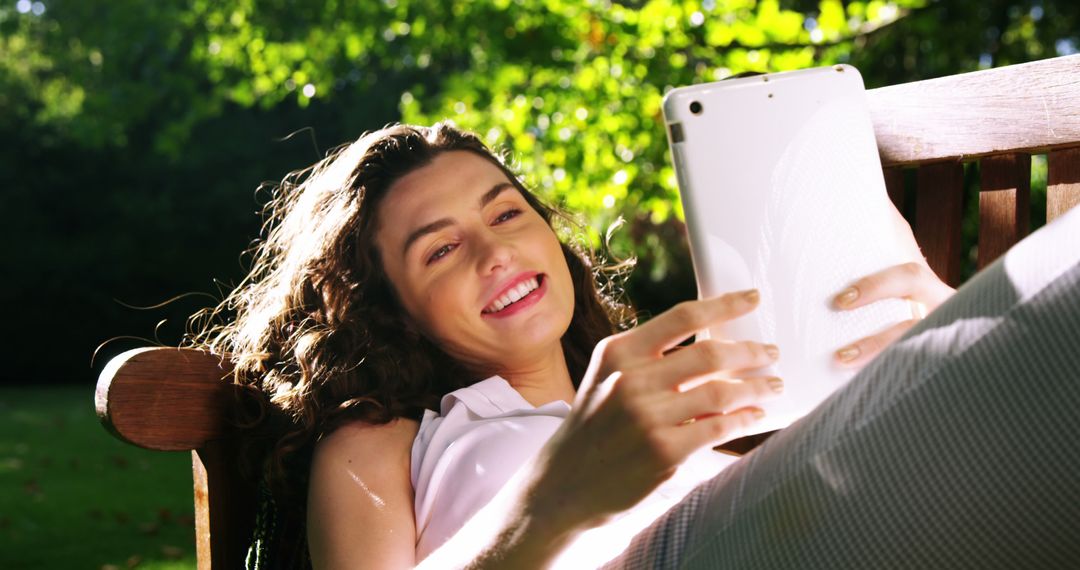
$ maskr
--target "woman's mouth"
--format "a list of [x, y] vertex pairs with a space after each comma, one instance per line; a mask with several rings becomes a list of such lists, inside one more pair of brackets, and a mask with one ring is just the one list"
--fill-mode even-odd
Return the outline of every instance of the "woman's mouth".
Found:
[[481, 311], [485, 317], [501, 317], [516, 313], [532, 305], [540, 299], [546, 291], [544, 276], [540, 274], [523, 281], [513, 288], [506, 292]]

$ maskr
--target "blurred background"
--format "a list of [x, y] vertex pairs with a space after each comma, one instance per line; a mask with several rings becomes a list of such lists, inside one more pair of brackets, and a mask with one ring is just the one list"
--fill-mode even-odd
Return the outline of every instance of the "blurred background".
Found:
[[[92, 406], [93, 385], [106, 360], [124, 350], [152, 344], [175, 345], [185, 332], [187, 315], [220, 299], [245, 273], [245, 251], [260, 234], [260, 208], [269, 194], [258, 187], [319, 160], [328, 150], [393, 121], [429, 124], [446, 118], [511, 152], [528, 183], [546, 197], [581, 215], [595, 246], [619, 216], [628, 222], [610, 236], [613, 255], [639, 259], [626, 290], [646, 318], [696, 294], [660, 109], [662, 94], [674, 86], [718, 80], [743, 71], [777, 71], [844, 62], [859, 68], [869, 88], [1076, 53], [1080, 44], [1080, 3], [1063, 0], [844, 1], [838, 0], [749, 0], [655, 1], [485, 0], [450, 2], [395, 0], [174, 0], [0, 0], [0, 241], [4, 248], [1, 285], [6, 317], [0, 376], [0, 568], [188, 568], [194, 565], [189, 456], [146, 452], [115, 442], [97, 423]], [[1046, 162], [1034, 158], [1032, 213], [1040, 217]]]

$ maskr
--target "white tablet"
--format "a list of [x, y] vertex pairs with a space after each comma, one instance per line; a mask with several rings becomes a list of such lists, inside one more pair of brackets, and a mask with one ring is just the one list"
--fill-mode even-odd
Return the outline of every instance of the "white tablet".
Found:
[[700, 298], [756, 287], [762, 293], [759, 308], [751, 314], [706, 332], [701, 336], [777, 343], [782, 353], [778, 364], [759, 372], [785, 379], [784, 396], [763, 405], [767, 415], [755, 431], [763, 432], [783, 428], [812, 409], [855, 373], [834, 364], [833, 353], [848, 343], [913, 317], [909, 302], [891, 299], [852, 311], [833, 310], [830, 299], [854, 280], [892, 265], [912, 260], [916, 252], [897, 237], [861, 78], [856, 68], [843, 65], [727, 80], [676, 89], [666, 95], [663, 107], [687, 224]]

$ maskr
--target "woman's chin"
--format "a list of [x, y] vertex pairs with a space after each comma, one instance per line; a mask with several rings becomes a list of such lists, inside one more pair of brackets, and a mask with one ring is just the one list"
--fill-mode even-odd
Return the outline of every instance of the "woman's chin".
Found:
[[491, 345], [497, 347], [500, 357], [514, 359], [521, 357], [532, 359], [536, 354], [543, 354], [561, 347], [561, 340], [569, 326], [569, 319], [563, 319], [553, 315], [536, 315], [532, 318], [526, 319], [516, 323], [502, 322], [492, 328]]
[[530, 352], [549, 346], [559, 344], [567, 327], [559, 327], [557, 323], [534, 323], [529, 326], [520, 327], [509, 334], [503, 334], [498, 337], [499, 344], [509, 350]]

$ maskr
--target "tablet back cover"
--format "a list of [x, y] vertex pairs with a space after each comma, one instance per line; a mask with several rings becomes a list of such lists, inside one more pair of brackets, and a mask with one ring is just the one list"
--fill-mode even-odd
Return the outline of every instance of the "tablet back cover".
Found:
[[699, 293], [702, 298], [750, 288], [760, 289], [761, 303], [755, 312], [708, 331], [705, 336], [776, 343], [782, 352], [779, 363], [757, 373], [779, 376], [785, 380], [785, 394], [763, 405], [767, 416], [754, 430], [759, 432], [782, 428], [809, 411], [855, 374], [834, 364], [833, 353], [846, 344], [912, 317], [911, 304], [901, 300], [882, 301], [853, 311], [836, 311], [830, 299], [857, 278], [914, 258], [914, 249], [898, 239], [884, 182], [861, 76], [851, 66], [835, 66], [736, 79], [675, 89], [665, 97], [664, 112], [687, 223]]

